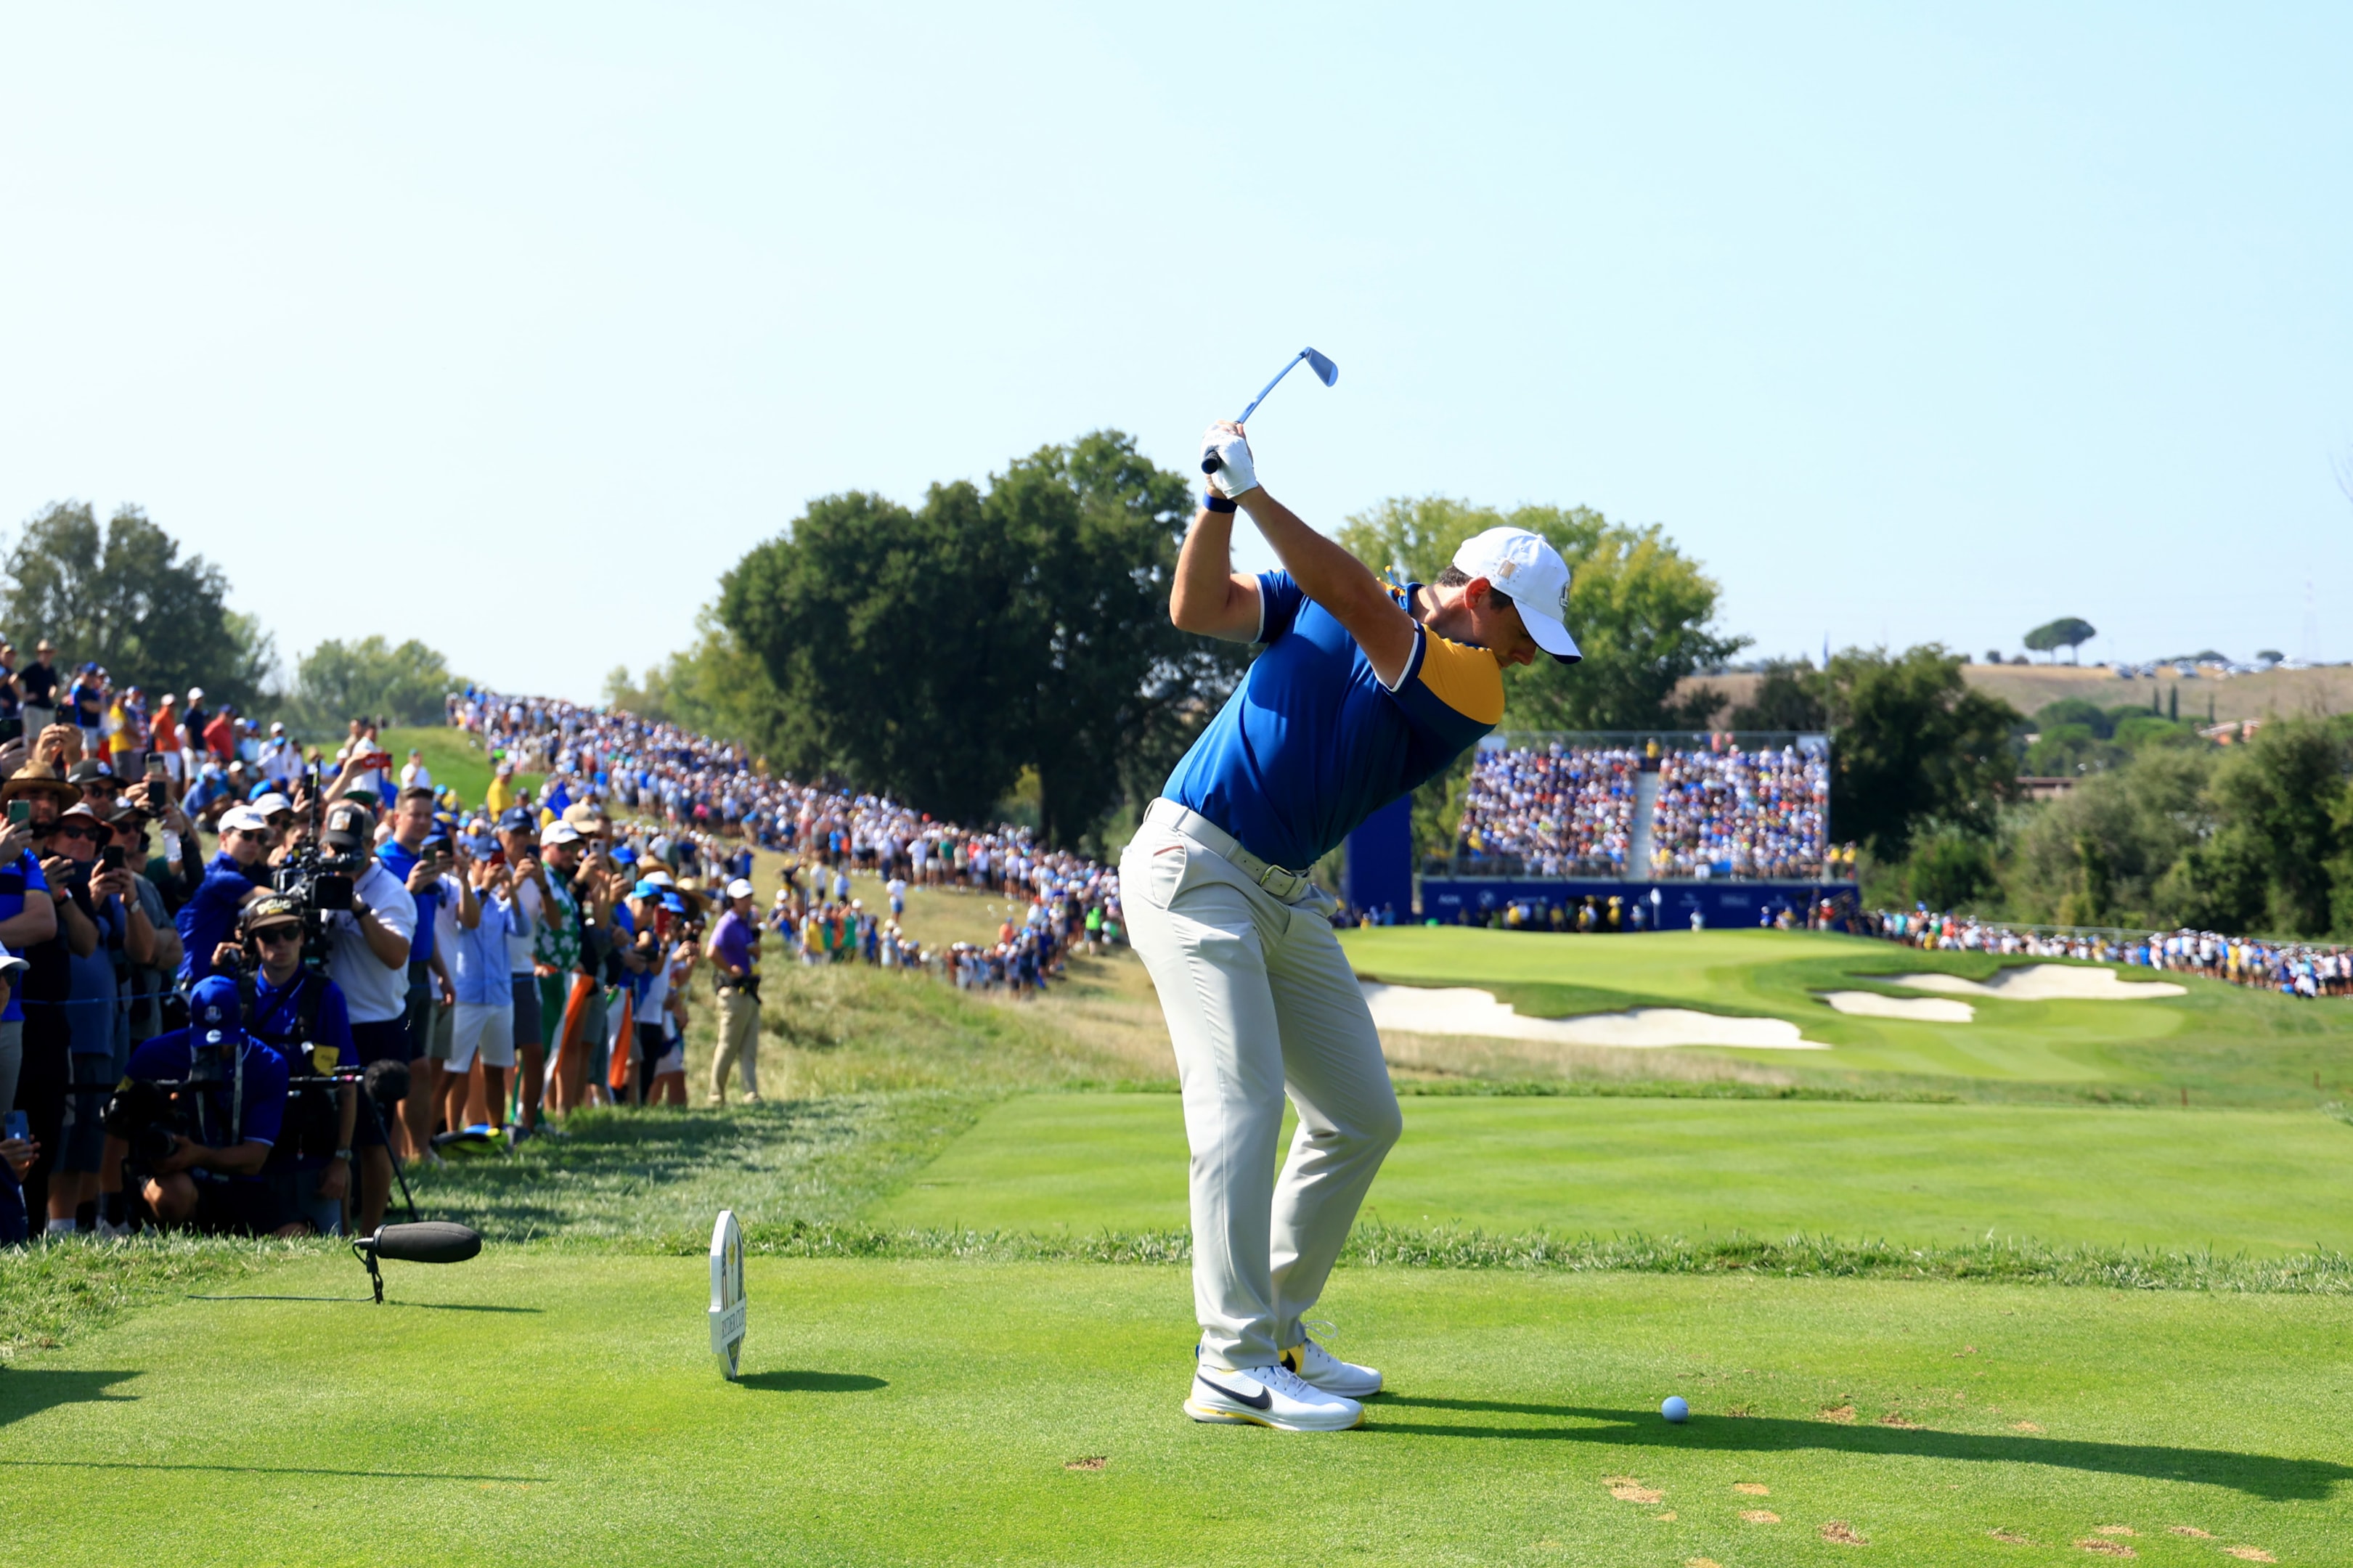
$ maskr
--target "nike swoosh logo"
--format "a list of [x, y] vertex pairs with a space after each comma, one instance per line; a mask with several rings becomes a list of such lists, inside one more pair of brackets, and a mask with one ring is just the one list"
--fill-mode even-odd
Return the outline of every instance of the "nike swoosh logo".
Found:
[[1271, 1407], [1271, 1393], [1263, 1388], [1255, 1395], [1248, 1395], [1219, 1384], [1197, 1373], [1198, 1379], [1206, 1386], [1215, 1392], [1256, 1410], [1264, 1411]]

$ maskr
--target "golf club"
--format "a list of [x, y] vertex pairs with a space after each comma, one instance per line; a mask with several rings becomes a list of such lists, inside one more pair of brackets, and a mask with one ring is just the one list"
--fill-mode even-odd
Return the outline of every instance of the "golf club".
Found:
[[[1311, 347], [1305, 347], [1289, 361], [1250, 404], [1234, 423], [1243, 424], [1290, 371], [1303, 359], [1327, 388], [1336, 383], [1337, 366], [1331, 359]], [[1206, 474], [1215, 472], [1220, 465], [1217, 457], [1211, 455], [1204, 458], [1201, 468]]]

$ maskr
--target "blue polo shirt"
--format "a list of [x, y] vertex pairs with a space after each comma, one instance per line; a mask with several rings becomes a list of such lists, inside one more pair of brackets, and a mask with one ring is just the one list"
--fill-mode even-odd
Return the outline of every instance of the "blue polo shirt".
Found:
[[[0, 921], [12, 919], [25, 910], [26, 898], [34, 894], [47, 895], [48, 885], [37, 857], [26, 848], [15, 863], [0, 868]], [[11, 986], [8, 1004], [4, 1014], [0, 1014], [0, 1022], [21, 1021], [24, 1017], [21, 998], [26, 971], [17, 971], [16, 984]]]
[[290, 1058], [304, 1042], [299, 1039], [301, 994], [306, 985], [319, 989], [310, 1044], [333, 1048], [340, 1065], [351, 1068], [360, 1066], [352, 1034], [347, 1004], [341, 988], [332, 982], [300, 969], [283, 989], [273, 988], [263, 974], [254, 975], [255, 993], [249, 1011], [248, 1033]]
[[245, 899], [259, 883], [257, 877], [243, 868], [224, 850], [206, 867], [202, 883], [174, 920], [185, 951], [177, 975], [184, 989], [215, 973], [214, 953], [217, 945], [231, 939]]
[[[416, 924], [408, 961], [412, 966], [428, 963], [435, 951], [436, 915], [442, 895], [438, 884], [424, 891], [411, 893], [416, 906]], [[376, 850], [379, 860], [405, 885], [421, 858], [394, 839], [388, 839]]]
[[[284, 1056], [251, 1037], [239, 1037], [233, 1073], [225, 1073], [221, 1081], [205, 1089], [196, 1098], [194, 1136], [206, 1146], [227, 1149], [248, 1141], [274, 1145], [281, 1128], [290, 1075]], [[140, 1046], [131, 1056], [127, 1077], [164, 1082], [187, 1079], [197, 1050], [218, 1050], [204, 1043], [195, 1030], [180, 1029], [163, 1034]], [[198, 1179], [219, 1179], [216, 1173], [193, 1172]], [[242, 1096], [237, 1092], [237, 1079], [242, 1079]], [[251, 1181], [259, 1177], [229, 1178]]]
[[[1440, 637], [1416, 624], [1414, 647], [1396, 689], [1383, 686], [1360, 647], [1335, 616], [1305, 595], [1287, 572], [1261, 574], [1261, 653], [1228, 702], [1178, 763], [1160, 793], [1218, 824], [1254, 854], [1282, 868], [1304, 871], [1376, 811], [1436, 774], [1494, 727], [1504, 710], [1501, 668], [1489, 651]], [[1401, 607], [1410, 603], [1410, 587], [1391, 594]]]

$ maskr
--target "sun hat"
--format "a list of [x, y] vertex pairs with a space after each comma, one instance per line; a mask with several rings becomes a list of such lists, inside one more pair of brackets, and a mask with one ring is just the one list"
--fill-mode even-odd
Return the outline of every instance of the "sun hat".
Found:
[[59, 775], [53, 766], [37, 758], [27, 763], [0, 786], [0, 804], [10, 802], [25, 795], [41, 792], [56, 793], [68, 806], [80, 799], [80, 789]]
[[1500, 525], [1466, 540], [1453, 556], [1451, 565], [1472, 579], [1483, 578], [1518, 607], [1526, 628], [1540, 648], [1562, 663], [1577, 663], [1582, 657], [1564, 621], [1571, 573], [1556, 550], [1545, 539], [1530, 531]]

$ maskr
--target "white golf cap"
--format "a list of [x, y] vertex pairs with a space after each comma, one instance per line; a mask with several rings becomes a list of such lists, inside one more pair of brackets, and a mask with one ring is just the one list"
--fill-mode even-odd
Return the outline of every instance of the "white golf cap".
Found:
[[1451, 564], [1471, 578], [1486, 578], [1495, 590], [1507, 595], [1520, 610], [1524, 624], [1539, 647], [1561, 662], [1577, 662], [1582, 657], [1563, 621], [1570, 582], [1570, 571], [1556, 549], [1538, 534], [1518, 528], [1501, 526], [1487, 530], [1465, 542], [1455, 553]]
[[578, 829], [570, 823], [560, 818], [548, 824], [540, 831], [539, 841], [543, 848], [577, 843], [583, 837]]
[[730, 900], [750, 898], [754, 896], [755, 890], [752, 882], [746, 879], [738, 878], [729, 882], [724, 889], [725, 897]]
[[269, 791], [251, 803], [252, 809], [266, 819], [281, 812], [290, 812], [293, 809], [290, 800], [281, 793]]
[[219, 832], [266, 832], [269, 826], [267, 819], [261, 813], [248, 805], [232, 807], [221, 816], [216, 826]]

